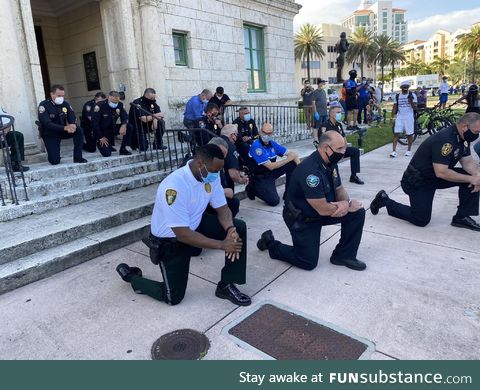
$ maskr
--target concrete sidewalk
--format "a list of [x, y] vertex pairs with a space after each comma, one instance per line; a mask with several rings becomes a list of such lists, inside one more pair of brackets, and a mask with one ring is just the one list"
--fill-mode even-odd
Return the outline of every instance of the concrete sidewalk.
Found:
[[[255, 244], [261, 233], [270, 227], [279, 241], [292, 242], [281, 216], [282, 205], [271, 209], [259, 201], [242, 200], [239, 217], [246, 221], [249, 229], [247, 283], [242, 290], [252, 295], [253, 303], [251, 307], [239, 308], [214, 296], [215, 286], [219, 279], [223, 258], [221, 251], [204, 251], [201, 257], [192, 258], [190, 279], [185, 299], [180, 305], [171, 307], [145, 296], [134, 294], [130, 286], [122, 281], [115, 272], [115, 266], [121, 262], [141, 267], [146, 277], [161, 280], [161, 272], [148, 260], [146, 247], [139, 242], [65, 271], [54, 276], [0, 296], [0, 359], [149, 359], [151, 345], [161, 335], [176, 329], [191, 328], [206, 333], [212, 343], [206, 359], [262, 359], [255, 351], [238, 346], [222, 329], [264, 302], [271, 301], [347, 330], [374, 343], [377, 349], [372, 359], [480, 359], [480, 234], [450, 226], [450, 218], [456, 211], [457, 201], [455, 189], [436, 192], [432, 222], [425, 228], [419, 228], [387, 216], [384, 208], [377, 217], [368, 213], [358, 257], [369, 265], [364, 273], [330, 265], [329, 257], [339, 238], [340, 226], [329, 226], [322, 231], [319, 266], [313, 271], [302, 271], [269, 258], [267, 253], [258, 251]], [[349, 161], [341, 163], [341, 176], [351, 197], [361, 200], [366, 207], [379, 189], [386, 189], [395, 200], [408, 201], [399, 186], [400, 178], [409, 160], [400, 148], [399, 158], [389, 159], [390, 145], [361, 156], [362, 170], [360, 176], [366, 183], [363, 187], [349, 183]]]

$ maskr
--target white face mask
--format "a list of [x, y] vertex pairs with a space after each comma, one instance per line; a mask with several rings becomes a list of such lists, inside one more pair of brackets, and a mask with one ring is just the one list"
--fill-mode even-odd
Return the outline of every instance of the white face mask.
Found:
[[56, 97], [54, 100], [54, 101], [56, 105], [60, 105], [64, 103], [64, 97]]

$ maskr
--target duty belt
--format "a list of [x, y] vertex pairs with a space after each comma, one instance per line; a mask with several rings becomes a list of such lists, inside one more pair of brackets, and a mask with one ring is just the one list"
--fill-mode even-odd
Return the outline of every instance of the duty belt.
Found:
[[320, 217], [311, 217], [305, 216], [301, 210], [297, 208], [296, 208], [292, 201], [287, 201], [289, 202], [285, 202], [284, 211], [286, 215], [286, 216], [291, 218], [295, 221], [304, 222], [311, 222], [320, 221], [323, 219]]

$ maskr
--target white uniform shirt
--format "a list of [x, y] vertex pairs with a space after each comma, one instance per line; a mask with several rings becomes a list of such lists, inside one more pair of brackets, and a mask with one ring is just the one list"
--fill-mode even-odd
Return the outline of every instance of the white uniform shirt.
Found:
[[450, 88], [448, 82], [442, 82], [439, 87], [439, 90], [441, 94], [448, 94]]
[[401, 119], [405, 119], [414, 118], [414, 112], [412, 107], [409, 101], [408, 102], [408, 97], [411, 95], [413, 98], [413, 102], [417, 104], [417, 98], [415, 93], [408, 92], [410, 93], [406, 94], [400, 93], [398, 97], [398, 109], [397, 118]]
[[205, 184], [198, 181], [193, 175], [188, 163], [187, 165], [175, 171], [165, 178], [160, 184], [158, 188], [154, 207], [152, 215], [151, 227], [151, 231], [154, 236], [161, 238], [173, 238], [175, 235], [171, 228], [180, 227], [188, 227], [193, 230], [196, 230], [200, 224], [203, 214], [209, 203], [214, 208], [218, 208], [226, 205], [226, 200], [222, 186], [221, 187], [220, 177], [214, 182], [210, 184]]

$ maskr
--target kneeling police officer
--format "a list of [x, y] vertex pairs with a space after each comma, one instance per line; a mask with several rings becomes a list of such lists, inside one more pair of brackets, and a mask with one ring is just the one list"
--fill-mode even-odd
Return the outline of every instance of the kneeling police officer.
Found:
[[[459, 187], [459, 204], [456, 215], [452, 217], [451, 225], [476, 231], [480, 231], [480, 224], [470, 217], [479, 215], [480, 168], [471, 155], [470, 144], [479, 137], [480, 129], [480, 114], [471, 112], [466, 114], [458, 120], [456, 124], [442, 130], [427, 138], [417, 150], [401, 180], [402, 189], [410, 197], [410, 207], [391, 200], [384, 190], [380, 191], [371, 203], [371, 211], [374, 215], [378, 214], [380, 208], [386, 207], [389, 215], [404, 220], [421, 227], [427, 226], [431, 219], [433, 201], [436, 190], [454, 187]], [[462, 168], [455, 167], [459, 161]]]
[[291, 182], [286, 194], [283, 218], [292, 235], [293, 246], [284, 244], [275, 240], [271, 230], [264, 232], [257, 244], [258, 249], [263, 250], [268, 249], [270, 258], [285, 261], [304, 270], [312, 270], [317, 266], [319, 257], [320, 237], [322, 227], [328, 225], [341, 224], [341, 234], [340, 241], [331, 255], [330, 262], [335, 265], [345, 266], [351, 269], [360, 271], [366, 269], [366, 264], [356, 258], [362, 235], [365, 216], [365, 210], [359, 201], [350, 199], [342, 184], [338, 171], [337, 163], [342, 159], [346, 148], [345, 139], [335, 131], [327, 131], [319, 137], [317, 150], [308, 157], [296, 168], [291, 177]]
[[[183, 167], [178, 169], [163, 180], [159, 187], [152, 216], [151, 235], [149, 239], [144, 241], [150, 249], [150, 256], [153, 263], [160, 266], [164, 282], [159, 282], [143, 278], [141, 270], [124, 264], [118, 264], [117, 271], [125, 282], [130, 282], [134, 291], [146, 294], [158, 300], [174, 305], [180, 303], [184, 297], [188, 280], [191, 254], [198, 253], [198, 248], [222, 249], [225, 253], [225, 265], [221, 272], [221, 279], [217, 286], [215, 295], [220, 298], [229, 300], [236, 305], [245, 306], [250, 305], [251, 298], [237, 290], [236, 284], [244, 284], [246, 280], [246, 222], [232, 218], [220, 181], [219, 172], [223, 167], [224, 157], [222, 150], [216, 145], [208, 144], [199, 148], [194, 158]], [[217, 215], [204, 213], [209, 203], [215, 209]]]
[[64, 98], [65, 94], [63, 85], [56, 84], [51, 86], [50, 94], [50, 98], [41, 102], [38, 108], [38, 115], [40, 126], [40, 135], [44, 142], [50, 164], [55, 165], [60, 164], [60, 144], [62, 139], [73, 138], [74, 145], [73, 160], [74, 163], [85, 163], [88, 161], [82, 157], [83, 141], [83, 132], [82, 128], [76, 125], [76, 116], [70, 104]]

